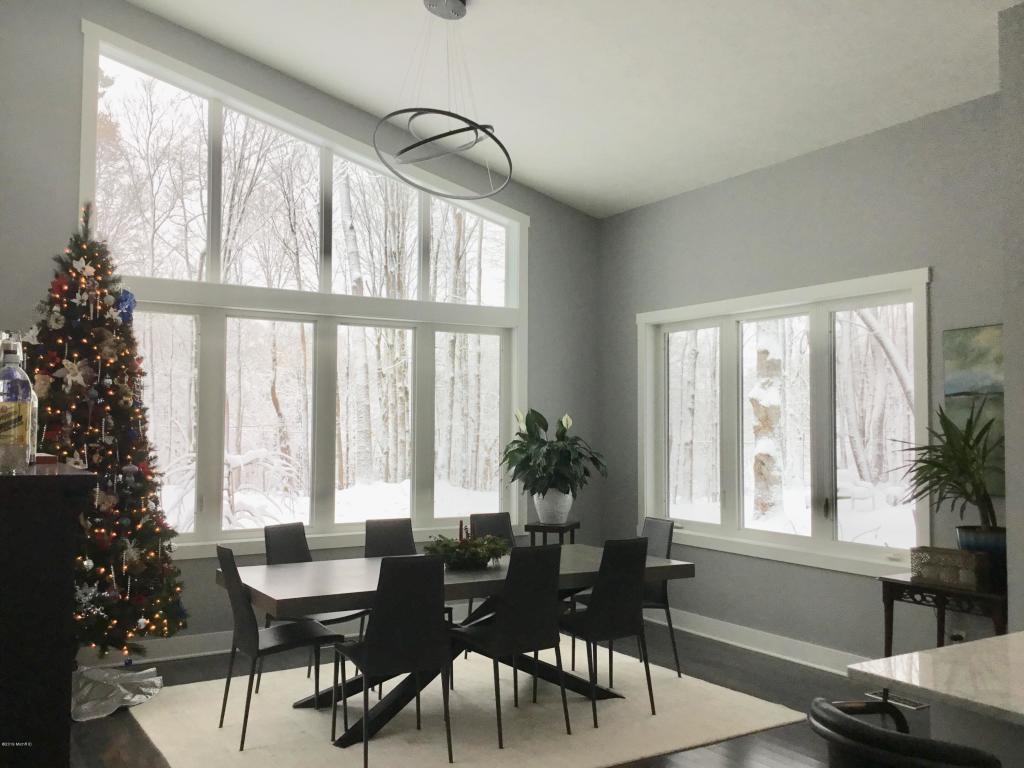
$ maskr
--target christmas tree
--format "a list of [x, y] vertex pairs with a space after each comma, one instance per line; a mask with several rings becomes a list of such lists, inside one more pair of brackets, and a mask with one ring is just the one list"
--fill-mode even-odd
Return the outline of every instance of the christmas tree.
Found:
[[91, 507], [79, 517], [83, 535], [77, 559], [74, 623], [79, 644], [98, 648], [102, 655], [115, 648], [125, 654], [145, 652], [138, 640], [147, 637], [168, 637], [186, 625], [178, 570], [171, 561], [175, 531], [168, 526], [161, 509], [156, 462], [147, 438], [147, 414], [142, 402], [143, 361], [138, 355], [132, 325], [135, 300], [116, 275], [105, 243], [91, 239], [89, 229], [90, 208], [83, 208], [81, 233], [73, 235], [63, 253], [55, 257], [57, 268], [47, 296], [39, 305], [41, 319], [24, 337], [26, 367], [39, 400], [40, 450], [96, 473], [97, 483]]

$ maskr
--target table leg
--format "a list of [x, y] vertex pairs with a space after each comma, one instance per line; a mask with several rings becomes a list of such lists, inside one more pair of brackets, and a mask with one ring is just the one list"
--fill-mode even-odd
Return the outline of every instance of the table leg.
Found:
[[570, 544], [574, 544], [575, 542], [575, 529], [571, 529], [569, 533], [570, 539]]
[[530, 533], [530, 546], [532, 547], [536, 545], [536, 532], [532, 531]]
[[939, 648], [944, 647], [946, 634], [946, 599], [945, 595], [938, 594], [935, 599], [936, 609], [936, 643]]
[[560, 546], [564, 544], [564, 531], [559, 531], [558, 534], [559, 540], [559, 544]]
[[1005, 635], [1007, 632], [1007, 608], [1006, 603], [1000, 603], [993, 606], [991, 616], [995, 635]]
[[547, 544], [548, 532], [543, 530], [542, 535], [542, 544], [546, 546]]
[[[892, 656], [894, 605], [895, 597], [891, 586], [883, 581], [884, 630], [883, 628], [883, 656], [887, 657]], [[883, 702], [887, 702], [889, 698], [889, 688], [883, 688], [882, 693], [882, 698]]]

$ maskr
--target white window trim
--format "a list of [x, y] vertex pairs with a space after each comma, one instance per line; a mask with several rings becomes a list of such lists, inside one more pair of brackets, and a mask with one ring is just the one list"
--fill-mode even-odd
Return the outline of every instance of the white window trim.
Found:
[[[638, 314], [638, 516], [668, 517], [663, 461], [666, 442], [666, 388], [664, 384], [664, 334], [671, 330], [714, 326], [734, 322], [738, 315], [760, 314], [772, 315], [808, 305], [826, 303], [860, 305], [896, 294], [913, 302], [915, 415], [915, 443], [926, 443], [930, 411], [928, 289], [931, 269], [925, 268]], [[730, 553], [868, 576], [893, 574], [909, 569], [909, 552], [832, 540], [832, 521], [824, 516], [821, 504], [825, 489], [812, 487], [812, 536], [803, 537], [744, 529], [740, 523], [738, 448], [739, 432], [738, 372], [731, 376], [723, 364], [721, 386], [722, 525], [677, 520], [676, 543]], [[921, 500], [916, 506], [918, 545], [930, 542], [930, 515], [927, 500]], [[734, 359], [735, 333], [723, 333], [720, 339], [722, 360]], [[831, 402], [820, 402], [814, 408], [831, 408]], [[824, 482], [819, 471], [817, 483]], [[812, 449], [812, 462], [818, 452]]]
[[[458, 519], [432, 518], [434, 371], [432, 330], [500, 335], [502, 344], [501, 399], [509, 404], [508, 416], [499, 420], [499, 446], [507, 443], [512, 433], [512, 411], [527, 405], [528, 273], [528, 216], [492, 199], [459, 202], [457, 206], [506, 228], [506, 307], [496, 307], [332, 294], [328, 269], [318, 291], [295, 291], [221, 284], [219, 265], [220, 217], [220, 172], [211, 172], [208, 193], [208, 261], [203, 282], [126, 276], [124, 282], [136, 295], [139, 311], [195, 315], [198, 335], [197, 366], [202, 392], [197, 401], [197, 453], [206, 456], [223, 456], [223, 434], [220, 409], [225, 397], [225, 325], [227, 316], [257, 316], [271, 312], [276, 317], [314, 323], [316, 345], [332, 346], [320, 352], [313, 374], [313, 408], [332, 401], [337, 372], [327, 364], [336, 354], [336, 329], [339, 324], [412, 327], [422, 332], [414, 333], [413, 372], [415, 380], [411, 513], [416, 541], [456, 530]], [[239, 110], [318, 147], [321, 153], [321, 231], [330, 231], [334, 154], [384, 175], [389, 175], [370, 145], [84, 18], [80, 191], [81, 203], [94, 199], [96, 176], [95, 160], [99, 57], [104, 55], [209, 100], [210, 168], [220, 168], [222, 107]], [[175, 539], [178, 559], [212, 557], [216, 542], [229, 541], [238, 554], [263, 552], [262, 529], [220, 531], [223, 474], [220, 462], [200, 461], [197, 466], [196, 529]], [[333, 523], [333, 430], [314, 428], [310, 520], [307, 531], [311, 549], [359, 546], [363, 543], [363, 525]], [[510, 513], [519, 532], [526, 520], [526, 503], [516, 484], [502, 484], [499, 508]], [[409, 174], [418, 181], [458, 194], [470, 191], [444, 178], [419, 169]], [[321, 237], [322, 258], [329, 261], [332, 237]], [[417, 466], [416, 455], [431, 457], [427, 467]], [[421, 220], [429, 215], [429, 205], [421, 205]]]

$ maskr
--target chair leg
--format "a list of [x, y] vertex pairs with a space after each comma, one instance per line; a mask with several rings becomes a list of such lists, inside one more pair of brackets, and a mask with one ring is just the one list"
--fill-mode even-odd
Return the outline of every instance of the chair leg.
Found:
[[681, 677], [681, 670], [678, 655], [676, 639], [672, 622], [671, 613], [670, 608], [666, 605], [665, 610], [666, 620], [669, 632], [672, 649], [677, 673], [677, 677]]
[[230, 653], [229, 661], [229, 665], [225, 682], [225, 686], [219, 723], [219, 728], [222, 728], [224, 720], [230, 684], [233, 670], [233, 666], [236, 655], [236, 648], [233, 646]]
[[[576, 668], [576, 637], [573, 633], [571, 636], [571, 668], [574, 672]], [[574, 598], [570, 598], [570, 613], [574, 615], [576, 614], [576, 602]]]
[[239, 751], [243, 751], [245, 740], [251, 700], [254, 684], [256, 668], [258, 659], [253, 657], [250, 667], [247, 692], [241, 735]]
[[610, 640], [608, 646], [608, 672], [609, 688], [613, 688], [613, 651], [614, 641]]
[[416, 706], [416, 729], [421, 731], [421, 705], [420, 682], [420, 677], [418, 672], [414, 672], [414, 680], [416, 688], [415, 702]]
[[497, 659], [492, 659], [495, 698], [499, 749], [503, 749], [503, 738], [501, 716], [500, 689], [499, 676], [499, 663]]
[[347, 732], [349, 725], [349, 719], [347, 705], [347, 696], [345, 683], [347, 680], [347, 666], [345, 657], [342, 654], [341, 659], [342, 700], [343, 718], [343, 726]]
[[538, 651], [534, 650], [533, 657], [535, 668], [535, 672], [533, 676], [532, 693], [532, 701], [535, 705], [537, 702], [538, 678], [536, 672], [536, 668], [538, 661]]
[[316, 711], [320, 709], [319, 689], [320, 671], [320, 646], [316, 645], [313, 649], [314, 657], [314, 702]]
[[596, 696], [596, 666], [595, 662], [597, 652], [596, 643], [592, 644], [587, 640], [586, 645], [588, 668], [591, 692], [591, 699], [594, 729], [598, 728]]
[[308, 680], [310, 678], [313, 662], [313, 656], [314, 656], [312, 647], [310, 648], [308, 656], [307, 665], [307, 671], [306, 675]]
[[513, 690], [514, 707], [518, 708], [519, 704], [518, 693], [518, 673], [517, 658], [514, 654], [511, 661], [513, 672]]
[[360, 616], [359, 633], [359, 640], [361, 641], [364, 639], [365, 625], [365, 614]]
[[642, 651], [645, 670], [646, 679], [650, 700], [652, 715], [656, 714], [654, 698], [650, 672], [648, 654], [645, 636], [642, 631], [639, 636], [639, 640]]
[[337, 704], [338, 695], [340, 655], [335, 647], [333, 665], [333, 676], [332, 681], [333, 683], [331, 701], [331, 741], [333, 742], [336, 738]]
[[[257, 695], [260, 691], [260, 688], [262, 675], [263, 659], [261, 656], [258, 663], [257, 680], [256, 678], [255, 692]], [[269, 628], [272, 623], [272, 619], [270, 615], [266, 613], [265, 618], [265, 628]]]
[[560, 647], [556, 645], [555, 648], [556, 661], [559, 677], [559, 683], [567, 735], [571, 735], [571, 729], [568, 710], [566, 693], [564, 683], [564, 675]]
[[[469, 598], [468, 603], [468, 608], [467, 617], [473, 614], [474, 602], [473, 598]], [[468, 659], [469, 650], [467, 648], [464, 654], [464, 658]]]
[[441, 672], [442, 684], [443, 707], [448, 755], [449, 764], [453, 762], [451, 727], [449, 701], [449, 694], [450, 680], [449, 675], [443, 668]]
[[364, 671], [363, 676], [364, 681], [363, 690], [363, 709], [362, 728], [363, 750], [363, 764], [364, 768], [368, 768], [368, 742], [369, 738], [367, 725], [369, 708], [369, 686], [365, 685], [366, 676]]

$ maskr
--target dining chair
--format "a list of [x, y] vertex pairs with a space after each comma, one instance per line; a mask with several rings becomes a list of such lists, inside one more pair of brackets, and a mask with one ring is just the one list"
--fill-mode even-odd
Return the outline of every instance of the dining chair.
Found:
[[241, 652], [251, 659], [245, 707], [242, 726], [239, 752], [244, 749], [248, 718], [257, 665], [265, 656], [303, 647], [312, 647], [317, 660], [314, 691], [319, 689], [319, 657], [321, 645], [344, 642], [344, 636], [313, 620], [304, 619], [260, 629], [250, 599], [248, 588], [241, 581], [232, 550], [217, 545], [216, 552], [231, 606], [234, 626], [231, 649], [218, 728], [223, 726], [236, 652]]
[[398, 519], [370, 519], [365, 521], [364, 557], [370, 558], [412, 555], [417, 553], [411, 520], [407, 517]]
[[[676, 669], [678, 678], [682, 676], [668, 596], [668, 581], [650, 582], [645, 579], [643, 609], [659, 609], [664, 611]], [[674, 525], [674, 520], [645, 516], [640, 535], [648, 540], [648, 551], [670, 560]], [[608, 642], [608, 686], [613, 687], [613, 674], [614, 642]], [[590, 596], [589, 591], [572, 596], [574, 610], [576, 603], [586, 604]], [[573, 640], [571, 663], [575, 669], [575, 640]], [[638, 657], [642, 656], [638, 646]]]
[[[305, 532], [305, 526], [300, 522], [264, 526], [264, 532], [266, 565], [272, 565], [311, 562], [312, 558]], [[360, 619], [360, 636], [362, 633], [367, 610], [354, 610], [316, 614], [300, 617], [274, 616], [268, 613], [265, 617], [265, 626], [270, 627], [273, 621], [293, 621], [297, 619], [311, 619], [327, 626]], [[259, 694], [262, 675], [262, 659], [259, 664], [255, 689], [255, 693]], [[307, 678], [310, 677], [314, 654], [311, 647], [307, 668]]]
[[[567, 735], [572, 735], [566, 697], [560, 647], [559, 619], [563, 610], [558, 588], [561, 548], [558, 544], [537, 547], [512, 549], [506, 577], [500, 593], [494, 598], [495, 612], [489, 621], [467, 626], [458, 626], [451, 629], [452, 634], [475, 652], [488, 657], [492, 660], [499, 749], [503, 747], [499, 670], [499, 659], [511, 658], [514, 670], [518, 654], [533, 653], [536, 664], [539, 651], [554, 648]], [[514, 677], [514, 705], [518, 707], [518, 684]], [[537, 700], [537, 675], [533, 679], [533, 702]]]
[[[474, 513], [469, 516], [469, 535], [473, 538], [491, 535], [504, 540], [511, 549], [515, 546], [515, 537], [510, 514], [506, 512], [500, 513]], [[471, 597], [468, 601], [468, 613], [472, 615], [474, 608], [474, 601]]]
[[[906, 720], [896, 707], [888, 702], [830, 702], [822, 697], [812, 700], [808, 721], [813, 731], [828, 742], [829, 767], [837, 768], [1000, 768], [1001, 762], [995, 756], [976, 748], [910, 735]], [[892, 718], [897, 726], [895, 731], [868, 723], [854, 715], [881, 714]]]
[[598, 727], [596, 696], [597, 674], [597, 643], [632, 637], [637, 637], [645, 670], [652, 715], [656, 714], [644, 628], [643, 612], [644, 583], [647, 552], [647, 538], [610, 540], [605, 543], [595, 584], [584, 610], [561, 616], [561, 628], [574, 637], [584, 640], [586, 645], [594, 728]]
[[[431, 556], [395, 556], [382, 559], [377, 588], [363, 638], [353, 642], [342, 642], [335, 645], [334, 676], [334, 693], [332, 697], [332, 741], [336, 735], [338, 676], [339, 660], [341, 665], [341, 680], [347, 679], [346, 660], [353, 663], [366, 681], [376, 677], [392, 677], [403, 674], [413, 674], [418, 687], [421, 676], [440, 673], [449, 763], [453, 762], [449, 705], [449, 665], [452, 659], [448, 625], [444, 617], [444, 565], [439, 558]], [[363, 726], [363, 765], [368, 767], [369, 728]], [[369, 685], [363, 685], [363, 721], [365, 726], [369, 711]], [[421, 728], [420, 693], [416, 692], [416, 728]], [[347, 699], [344, 686], [341, 686], [344, 717], [347, 724]]]

